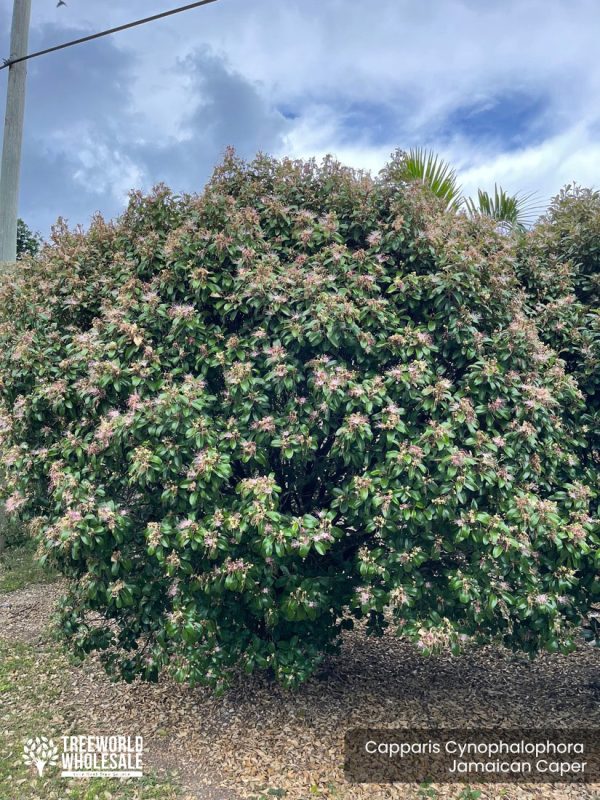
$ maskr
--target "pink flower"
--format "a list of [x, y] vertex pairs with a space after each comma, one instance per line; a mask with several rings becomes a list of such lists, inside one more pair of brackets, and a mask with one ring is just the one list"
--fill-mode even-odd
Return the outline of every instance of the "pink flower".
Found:
[[469, 455], [466, 451], [462, 450], [457, 450], [452, 454], [450, 458], [450, 462], [455, 466], [462, 466], [465, 462]]
[[176, 304], [171, 307], [168, 312], [169, 316], [174, 319], [179, 318], [188, 319], [192, 317], [196, 314], [196, 310], [193, 305], [185, 304]]
[[272, 416], [268, 416], [264, 418], [253, 423], [252, 428], [260, 431], [267, 432], [271, 433], [275, 431], [275, 425], [274, 420]]
[[26, 500], [25, 497], [18, 492], [14, 492], [11, 496], [7, 498], [5, 505], [6, 511], [10, 514], [14, 513], [25, 504]]
[[142, 400], [137, 392], [129, 396], [127, 403], [128, 408], [132, 410], [136, 410], [142, 406]]
[[360, 427], [368, 424], [368, 419], [365, 415], [358, 413], [352, 413], [347, 419], [347, 428], [351, 431], [355, 430]]

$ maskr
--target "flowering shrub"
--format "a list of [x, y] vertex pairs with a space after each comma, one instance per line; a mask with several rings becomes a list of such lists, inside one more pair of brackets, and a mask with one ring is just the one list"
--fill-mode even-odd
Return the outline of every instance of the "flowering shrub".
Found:
[[517, 277], [515, 239], [496, 233], [493, 222], [447, 213], [420, 189], [401, 182], [398, 155], [376, 180], [326, 159], [322, 165], [260, 158], [246, 165], [229, 152], [201, 196], [174, 197], [162, 186], [149, 196], [133, 195], [127, 210], [113, 225], [96, 219], [87, 233], [56, 227], [51, 243], [1, 292], [0, 369], [8, 507], [32, 518], [43, 551], [72, 581], [62, 609], [62, 627], [79, 653], [99, 650], [108, 667], [126, 677], [154, 678], [166, 667], [179, 679], [222, 687], [233, 670], [269, 669], [286, 686], [309, 677], [322, 657], [336, 647], [341, 631], [363, 617], [374, 634], [391, 625], [425, 651], [494, 640], [526, 652], [567, 650], [598, 589], [598, 533], [589, 511], [594, 495], [579, 462], [582, 393], [554, 351], [541, 341]]
[[569, 186], [554, 199], [547, 214], [524, 241], [520, 261], [520, 273], [531, 297], [533, 313], [537, 318], [542, 338], [565, 360], [568, 371], [575, 376], [584, 394], [588, 414], [583, 418], [589, 433], [590, 453], [597, 468], [600, 458], [600, 192]]
[[[573, 421], [578, 427], [581, 461], [586, 481], [597, 488], [599, 483], [600, 447], [600, 192], [569, 185], [553, 200], [547, 213], [522, 243], [518, 269], [529, 296], [530, 314], [536, 318], [542, 339], [564, 359], [567, 371], [576, 378], [585, 398], [585, 412]], [[587, 620], [584, 629], [585, 638], [598, 640], [600, 628], [595, 616]], [[592, 513], [598, 510], [598, 496], [592, 504]]]

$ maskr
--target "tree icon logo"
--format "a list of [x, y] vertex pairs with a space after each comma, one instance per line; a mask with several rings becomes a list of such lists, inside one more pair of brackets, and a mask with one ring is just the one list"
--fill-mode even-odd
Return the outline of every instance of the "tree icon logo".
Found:
[[26, 764], [35, 766], [40, 777], [41, 777], [46, 766], [49, 765], [53, 766], [57, 764], [58, 760], [58, 749], [52, 740], [43, 736], [28, 739], [25, 743], [24, 748], [23, 758]]

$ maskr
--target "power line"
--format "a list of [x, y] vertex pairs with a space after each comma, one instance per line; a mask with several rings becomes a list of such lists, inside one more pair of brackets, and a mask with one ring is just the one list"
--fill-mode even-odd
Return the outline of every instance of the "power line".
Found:
[[199, 0], [193, 3], [164, 12], [113, 28], [74, 40], [49, 48], [20, 57], [13, 59], [4, 59], [0, 66], [0, 70], [20, 62], [86, 42], [153, 21], [212, 3], [218, 0]]

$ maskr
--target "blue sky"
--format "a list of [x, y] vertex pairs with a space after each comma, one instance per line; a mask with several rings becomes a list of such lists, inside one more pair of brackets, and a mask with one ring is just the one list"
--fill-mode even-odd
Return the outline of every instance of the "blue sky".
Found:
[[[315, 0], [220, 0], [212, 5], [30, 61], [20, 211], [27, 223], [45, 233], [58, 215], [85, 225], [95, 210], [110, 218], [122, 210], [129, 190], [165, 181], [176, 190], [199, 191], [227, 145], [233, 144], [244, 158], [261, 151], [300, 158], [333, 153], [346, 163], [377, 172], [393, 150], [417, 145], [434, 148], [457, 167], [465, 193], [474, 194], [477, 187], [492, 189], [496, 181], [509, 191], [537, 192], [543, 202], [570, 181], [600, 187], [600, 66], [596, 54], [600, 15], [599, 0]], [[55, 0], [33, 0], [30, 51], [181, 5], [184, 0], [67, 0], [69, 6], [57, 8]], [[11, 0], [0, 0], [0, 56], [8, 56]], [[6, 73], [0, 71], [0, 102], [4, 108]]]

